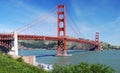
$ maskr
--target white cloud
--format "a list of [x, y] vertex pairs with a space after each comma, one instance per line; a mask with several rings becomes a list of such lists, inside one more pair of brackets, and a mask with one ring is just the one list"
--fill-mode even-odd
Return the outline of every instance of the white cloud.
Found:
[[3, 26], [7, 24], [0, 24], [1, 28], [0, 29], [0, 33], [10, 33], [14, 30], [10, 27], [6, 26]]
[[[80, 30], [83, 34], [87, 38], [91, 39], [92, 35], [94, 39], [94, 34], [95, 34], [95, 32], [97, 32], [97, 31], [100, 32], [100, 39], [101, 41], [104, 41], [115, 45], [120, 45], [120, 42], [119, 41], [120, 39], [119, 37], [120, 37], [120, 34], [119, 33], [120, 33], [120, 28], [119, 27], [120, 27], [120, 16], [117, 17], [115, 20], [112, 21], [109, 21], [109, 22], [104, 22], [105, 21], [104, 18], [100, 20], [97, 20], [97, 19], [100, 19], [96, 17], [95, 13], [96, 14], [96, 11], [97, 9], [96, 9], [96, 6], [93, 5], [91, 5], [91, 7], [88, 8], [88, 7], [83, 7], [83, 8], [86, 8], [86, 9], [81, 9], [82, 7], [80, 7], [78, 2], [81, 2], [77, 0], [71, 0], [71, 4], [73, 8], [76, 15], [76, 16], [80, 17], [78, 18], [78, 21], [76, 22]], [[93, 17], [91, 19], [96, 19], [92, 21], [87, 20], [87, 17], [84, 16], [90, 15]], [[102, 3], [102, 6], [104, 6], [108, 2], [108, 0], [106, 1], [106, 0], [102, 0], [101, 4]], [[79, 18], [81, 18], [81, 17], [84, 18], [84, 17], [86, 18], [86, 19], [83, 20], [82, 22], [81, 19], [79, 19]], [[86, 15], [83, 15], [83, 14], [86, 14]], [[84, 17], [82, 17], [82, 14]], [[105, 4], [103, 5], [103, 4]], [[92, 24], [92, 23], [94, 23]], [[78, 1], [78, 2], [77, 1]], [[84, 6], [84, 5], [83, 5]], [[88, 16], [89, 17], [89, 16]], [[109, 18], [108, 18], [109, 19]]]
[[[50, 22], [55, 22], [55, 17], [56, 19], [55, 14], [50, 13], [49, 12], [53, 9], [49, 10], [44, 10], [43, 8], [39, 9], [41, 8], [38, 9], [32, 6], [25, 3], [24, 0], [19, 1], [17, 0], [15, 5], [19, 7], [21, 7], [25, 9], [32, 14], [28, 14], [29, 17], [31, 17], [31, 16], [35, 18], [36, 17], [32, 15], [37, 15], [36, 19], [37, 18], [41, 18], [45, 16], [46, 15], [47, 15], [49, 16], [45, 19], [48, 19], [50, 16], [50, 19], [49, 20], [45, 20], [45, 21]], [[14, 1], [16, 0], [12, 0]], [[53, 12], [55, 13], [55, 11]], [[57, 12], [56, 11], [56, 13], [57, 13]], [[27, 13], [26, 12], [26, 14], [27, 14]]]
[[93, 41], [95, 37], [95, 33], [100, 31], [98, 31], [98, 29], [93, 27], [88, 24], [83, 24], [83, 22], [80, 26], [80, 30], [85, 38], [88, 39], [86, 38], [91, 39], [93, 39]]
[[74, 11], [77, 16], [81, 16], [82, 14], [81, 10], [79, 10], [81, 9], [77, 7], [79, 7], [77, 3], [76, 5], [76, 1], [72, 0], [71, 1], [71, 5]]
[[[5, 30], [3, 31], [9, 31], [18, 30], [20, 27], [20, 29], [23, 28], [28, 24], [28, 25], [31, 24], [36, 24], [36, 26], [33, 25], [29, 30], [28, 28], [28, 32], [30, 30], [34, 30], [31, 28], [36, 28], [34, 27], [39, 28], [37, 26], [40, 24], [41, 25], [40, 28], [41, 26], [46, 27], [44, 26], [54, 28], [54, 25], [58, 25], [56, 24], [57, 22], [57, 11], [55, 12], [54, 10], [54, 13], [50, 13], [50, 11], [53, 9], [49, 10], [44, 10], [43, 8], [39, 8], [39, 9], [25, 3], [24, 0], [19, 0], [21, 1], [17, 0], [10, 0], [10, 3], [14, 5], [12, 5], [16, 10], [20, 10], [19, 9], [23, 11], [21, 11], [23, 16], [24, 17], [17, 18], [17, 21], [20, 21], [20, 23], [13, 22], [14, 25], [10, 27], [16, 26], [15, 27], [10, 29], [9, 27], [8, 29], [10, 30], [7, 30], [7, 28], [8, 27], [3, 27], [5, 28], [0, 30], [2, 31]], [[41, 29], [45, 29], [47, 28], [43, 28]], [[19, 15], [18, 13], [17, 15]], [[45, 16], [47, 17], [44, 17]], [[24, 24], [21, 24], [22, 23]], [[50, 25], [51, 24], [53, 25]], [[52, 29], [51, 30], [52, 32]]]
[[[26, 30], [31, 30], [36, 27], [36, 28], [43, 27], [45, 27], [41, 29], [42, 32], [42, 29], [47, 29], [45, 28], [49, 27], [53, 28], [55, 24], [56, 26], [57, 24], [57, 18], [54, 14], [46, 12], [45, 11], [42, 17], [39, 17], [35, 20], [32, 21], [34, 22], [28, 23], [28, 26], [23, 26], [19, 31], [23, 30], [27, 28], [29, 25], [30, 28]], [[52, 32], [52, 29], [51, 30]], [[54, 31], [54, 30], [53, 29], [53, 31]], [[48, 30], [48, 32], [49, 32], [49, 31]]]
[[100, 28], [101, 28], [103, 32], [111, 32], [112, 34], [113, 30], [115, 32], [119, 32], [120, 31], [119, 26], [120, 28], [120, 16], [118, 17], [113, 21], [108, 22], [100, 26]]
[[37, 9], [36, 9], [30, 5], [27, 4], [27, 2], [26, 4], [24, 0], [11, 0], [11, 4], [12, 3], [14, 7], [19, 8], [25, 9], [30, 12], [33, 13], [39, 13], [41, 11]]
[[87, 25], [81, 25], [80, 28], [81, 31], [83, 31], [83, 33], [86, 32], [92, 32], [94, 30], [92, 28]]
[[99, 26], [100, 35], [101, 39], [100, 37], [101, 40], [109, 43], [115, 45], [120, 45], [120, 41], [119, 43], [120, 37], [119, 39], [120, 36], [119, 31], [120, 33], [120, 28], [119, 30], [120, 24], [120, 16], [118, 16], [115, 20], [111, 21], [108, 22]]

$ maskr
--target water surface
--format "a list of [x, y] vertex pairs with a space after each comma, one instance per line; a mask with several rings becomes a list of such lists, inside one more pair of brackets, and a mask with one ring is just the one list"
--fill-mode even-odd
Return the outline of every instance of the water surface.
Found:
[[110, 66], [115, 69], [116, 69], [117, 73], [120, 73], [120, 50], [111, 50], [107, 51], [109, 50], [99, 51], [90, 51], [74, 50], [70, 50], [66, 51], [69, 53], [67, 54], [72, 54], [72, 56], [64, 57], [57, 57], [55, 56], [57, 51], [55, 50], [42, 50], [37, 49], [33, 50], [19, 50], [19, 55], [27, 55], [25, 56], [31, 55], [35, 55], [36, 57], [36, 61], [40, 63], [53, 64], [57, 63], [58, 64], [62, 65], [75, 64], [79, 64], [81, 62], [96, 63], [107, 64], [105, 65]]

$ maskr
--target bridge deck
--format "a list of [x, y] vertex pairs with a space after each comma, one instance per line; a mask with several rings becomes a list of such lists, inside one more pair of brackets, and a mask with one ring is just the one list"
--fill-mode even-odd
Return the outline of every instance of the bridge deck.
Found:
[[[94, 41], [92, 41], [84, 39], [68, 38], [64, 38], [60, 37], [62, 38], [48, 36], [44, 36], [34, 35], [29, 35], [19, 34], [18, 36], [18, 40], [48, 40], [53, 41], [64, 40], [64, 39], [71, 42], [76, 42], [83, 43], [96, 45], [96, 42]], [[0, 34], [0, 40], [4, 40], [2, 41], [9, 40], [13, 40], [13, 34]]]

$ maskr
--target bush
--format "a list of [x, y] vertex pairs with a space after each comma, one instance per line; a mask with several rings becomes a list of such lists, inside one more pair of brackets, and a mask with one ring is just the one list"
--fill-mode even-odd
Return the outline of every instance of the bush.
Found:
[[53, 73], [115, 73], [115, 70], [110, 67], [107, 66], [102, 64], [92, 64], [84, 63], [85, 62], [81, 63], [78, 65], [74, 65], [62, 66], [54, 65], [54, 67], [52, 71], [50, 72]]
[[90, 69], [92, 69], [90, 70], [94, 73], [115, 73], [115, 70], [110, 67], [106, 66], [107, 65], [97, 64], [93, 64]]
[[16, 59], [18, 62], [24, 62], [23, 58], [21, 57], [20, 57]]

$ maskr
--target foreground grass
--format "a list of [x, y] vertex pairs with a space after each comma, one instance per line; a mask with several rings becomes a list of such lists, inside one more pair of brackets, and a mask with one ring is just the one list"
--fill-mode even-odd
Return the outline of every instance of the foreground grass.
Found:
[[[42, 69], [28, 64], [24, 62], [20, 62], [19, 63], [20, 59], [15, 60], [10, 57], [9, 55], [3, 55], [1, 52], [0, 55], [0, 73], [48, 73]], [[22, 60], [21, 59], [21, 61], [22, 61]]]
[[0, 73], [115, 73], [115, 70], [110, 67], [109, 67], [105, 65], [99, 64], [95, 64], [81, 63], [77, 65], [73, 65], [63, 66], [54, 65], [54, 66], [53, 70], [49, 71], [46, 71], [41, 68], [30, 65], [24, 62], [22, 62], [24, 61], [20, 58], [16, 60], [12, 58], [8, 55], [3, 55], [1, 52], [0, 55]]

